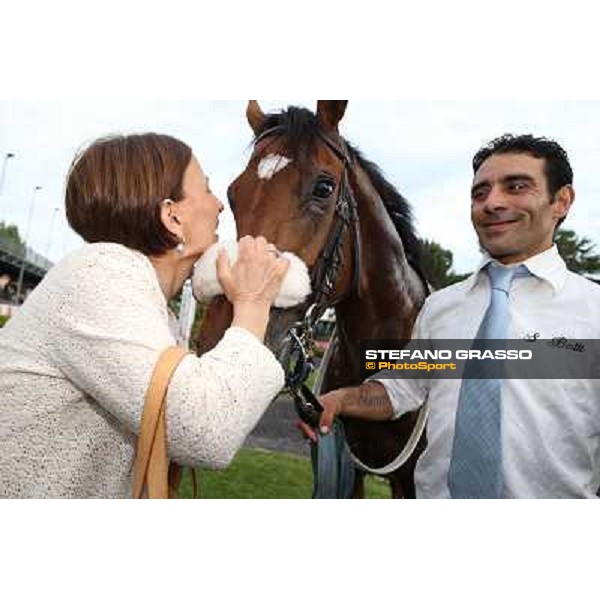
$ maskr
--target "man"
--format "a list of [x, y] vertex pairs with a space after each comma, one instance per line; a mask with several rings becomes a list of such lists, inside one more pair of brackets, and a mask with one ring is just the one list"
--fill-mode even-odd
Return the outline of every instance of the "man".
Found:
[[[374, 420], [394, 419], [429, 402], [430, 415], [427, 427], [428, 446], [420, 458], [415, 473], [418, 498], [479, 497], [593, 497], [600, 481], [600, 379], [549, 380], [533, 379], [386, 379], [383, 371], [358, 387], [336, 390], [320, 398], [324, 408], [320, 426], [326, 433], [336, 414]], [[600, 339], [600, 286], [567, 270], [553, 243], [554, 231], [565, 218], [575, 198], [572, 172], [566, 152], [554, 141], [527, 135], [504, 135], [478, 151], [473, 160], [474, 176], [471, 192], [471, 219], [485, 255], [475, 273], [468, 279], [430, 295], [418, 317], [412, 333], [415, 339], [536, 338]]]

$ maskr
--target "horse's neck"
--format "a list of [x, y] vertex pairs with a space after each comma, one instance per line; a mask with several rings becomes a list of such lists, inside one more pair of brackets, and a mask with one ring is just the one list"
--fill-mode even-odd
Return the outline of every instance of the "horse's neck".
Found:
[[408, 263], [402, 242], [378, 194], [364, 171], [357, 169], [353, 175], [353, 190], [358, 204], [362, 253], [360, 269], [359, 293], [354, 292], [336, 308], [336, 315], [341, 346], [347, 350], [346, 362], [355, 371], [358, 364], [358, 346], [361, 339], [409, 339], [414, 320], [424, 300], [425, 290], [419, 277]]

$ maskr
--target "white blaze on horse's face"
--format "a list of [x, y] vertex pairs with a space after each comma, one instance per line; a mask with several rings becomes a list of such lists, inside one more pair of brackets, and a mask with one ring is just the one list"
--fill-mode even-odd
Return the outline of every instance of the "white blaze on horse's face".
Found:
[[257, 170], [257, 174], [260, 179], [271, 179], [275, 174], [283, 169], [293, 161], [287, 157], [275, 154], [269, 154], [260, 161]]

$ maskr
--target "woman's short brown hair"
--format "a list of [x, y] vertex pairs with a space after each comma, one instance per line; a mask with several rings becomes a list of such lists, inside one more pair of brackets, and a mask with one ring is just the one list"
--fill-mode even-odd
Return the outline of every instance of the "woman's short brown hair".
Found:
[[183, 198], [183, 177], [192, 155], [190, 147], [173, 137], [152, 133], [138, 135], [112, 136], [97, 140], [75, 157], [68, 174], [66, 190], [66, 214], [71, 227], [88, 242], [113, 242], [125, 245], [148, 255], [159, 255], [176, 246], [179, 240], [167, 230], [160, 218], [162, 200], [169, 198], [176, 202]]

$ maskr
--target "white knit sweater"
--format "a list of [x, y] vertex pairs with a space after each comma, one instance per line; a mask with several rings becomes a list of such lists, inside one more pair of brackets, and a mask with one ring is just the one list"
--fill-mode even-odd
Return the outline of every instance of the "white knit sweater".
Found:
[[[88, 244], [53, 267], [20, 310], [0, 332], [0, 497], [130, 497], [135, 444], [147, 386], [160, 352], [175, 342], [168, 325], [168, 309], [152, 264], [145, 255], [116, 244]], [[249, 331], [231, 327], [214, 350], [199, 358], [189, 355], [176, 370], [167, 393], [167, 429], [169, 456], [179, 464], [225, 468], [284, 383], [283, 371], [272, 353]]]

